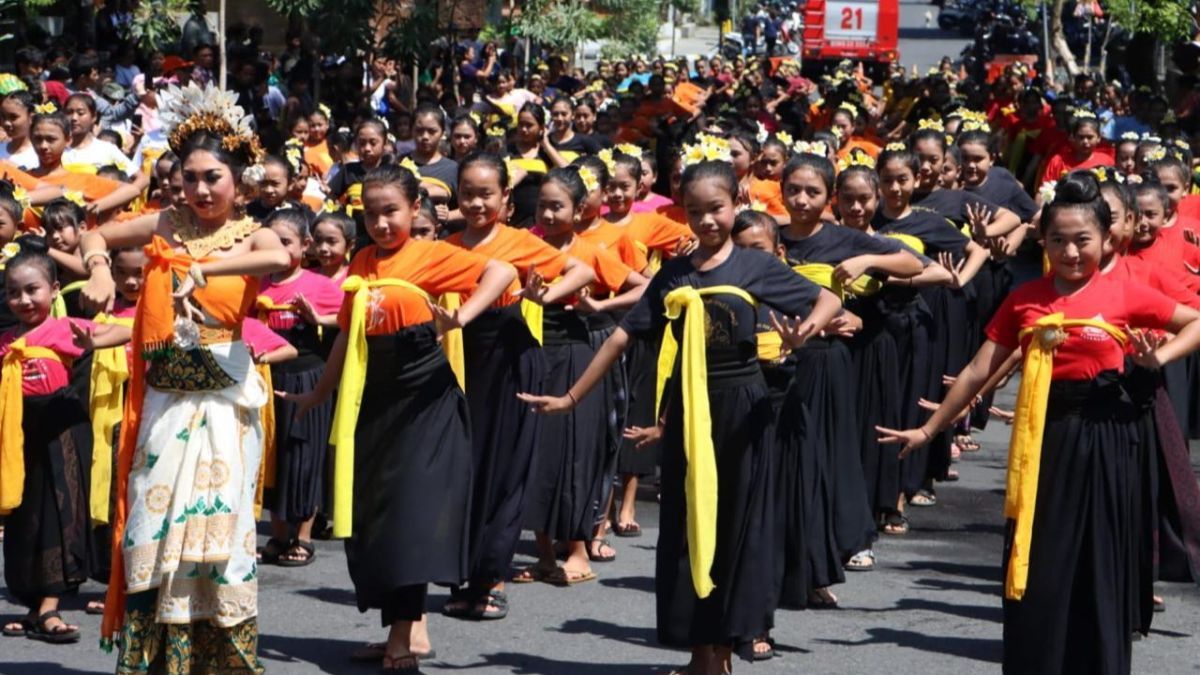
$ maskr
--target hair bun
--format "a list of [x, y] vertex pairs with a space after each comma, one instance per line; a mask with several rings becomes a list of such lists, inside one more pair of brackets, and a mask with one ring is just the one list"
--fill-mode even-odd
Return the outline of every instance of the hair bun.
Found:
[[48, 254], [49, 246], [47, 241], [44, 237], [36, 235], [23, 235], [13, 240], [20, 246], [20, 253], [25, 254]]
[[1069, 204], [1079, 204], [1092, 202], [1101, 198], [1099, 181], [1090, 170], [1076, 170], [1059, 181], [1055, 189], [1055, 197], [1054, 201]]

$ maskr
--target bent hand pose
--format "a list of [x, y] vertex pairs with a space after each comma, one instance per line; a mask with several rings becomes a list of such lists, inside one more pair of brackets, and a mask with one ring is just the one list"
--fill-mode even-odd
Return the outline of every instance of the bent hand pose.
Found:
[[[1093, 175], [1079, 171], [1060, 182], [1055, 200], [1044, 208], [1042, 227], [1053, 275], [1026, 284], [1007, 298], [986, 330], [988, 339], [956, 381], [936, 413], [921, 427], [904, 430], [879, 428], [880, 441], [900, 444], [902, 456], [921, 446], [946, 427], [1018, 347], [1026, 354], [1010, 450], [1005, 516], [1013, 522], [1006, 543], [1004, 621], [1004, 671], [1012, 673], [1079, 671], [1118, 674], [1129, 673], [1133, 607], [1138, 597], [1133, 569], [1139, 537], [1131, 509], [1135, 487], [1134, 410], [1122, 393], [1120, 379], [1127, 343], [1137, 364], [1156, 369], [1200, 346], [1200, 314], [1143, 285], [1100, 273], [1099, 266], [1112, 216]], [[1148, 338], [1135, 329], [1167, 330], [1176, 336], [1165, 342]]]
[[703, 161], [684, 170], [681, 189], [689, 223], [699, 242], [695, 252], [667, 262], [576, 382], [561, 395], [541, 396], [522, 394], [520, 398], [542, 413], [564, 413], [574, 408], [596, 386], [635, 337], [663, 336], [664, 349], [676, 350], [672, 372], [660, 374], [659, 389], [663, 420], [662, 522], [657, 551], [658, 638], [664, 644], [691, 647], [692, 657], [686, 672], [695, 674], [731, 671], [731, 646], [763, 634], [773, 610], [775, 563], [770, 556], [749, 555], [750, 551], [775, 551], [775, 507], [772, 499], [774, 440], [771, 405], [758, 360], [754, 334], [758, 302], [786, 315], [803, 317], [799, 327], [789, 321], [787, 333], [798, 343], [822, 329], [841, 309], [838, 297], [801, 277], [767, 252], [736, 248], [731, 239], [739, 183], [731, 165], [717, 161]]

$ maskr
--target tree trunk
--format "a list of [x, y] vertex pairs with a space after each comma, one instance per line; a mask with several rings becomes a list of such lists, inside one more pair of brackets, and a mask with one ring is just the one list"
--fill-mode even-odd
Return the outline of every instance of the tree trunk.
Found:
[[1080, 73], [1080, 69], [1070, 48], [1065, 37], [1062, 15], [1064, 10], [1065, 0], [1055, 0], [1052, 11], [1051, 30], [1051, 40], [1055, 51], [1072, 78]]
[[1099, 72], [1100, 76], [1103, 81], [1108, 81], [1107, 72], [1107, 67], [1108, 47], [1112, 36], [1112, 32], [1114, 23], [1110, 16], [1106, 21], [1106, 28], [1104, 37], [1101, 48], [1101, 58], [1099, 66]]

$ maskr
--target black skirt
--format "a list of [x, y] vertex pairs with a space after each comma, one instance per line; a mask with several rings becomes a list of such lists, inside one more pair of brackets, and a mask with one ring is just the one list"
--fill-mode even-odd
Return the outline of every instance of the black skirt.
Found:
[[[604, 462], [598, 500], [600, 505], [596, 515], [596, 524], [602, 522], [606, 516], [604, 508], [608, 503], [618, 465], [620, 450], [624, 440], [623, 433], [627, 420], [629, 393], [627, 369], [627, 359], [623, 356], [605, 375], [600, 388], [605, 399], [608, 403], [604, 421]], [[588, 331], [588, 339], [593, 352], [597, 352], [615, 330], [616, 326], [613, 316], [607, 313], [585, 315]]]
[[[780, 603], [786, 606], [804, 606], [808, 590], [845, 582], [842, 560], [870, 546], [875, 536], [874, 520], [868, 506], [859, 451], [860, 433], [856, 422], [858, 415], [852, 384], [853, 366], [848, 350], [842, 340], [815, 338], [792, 354], [795, 376], [781, 409], [779, 429], [781, 451], [780, 492], [788, 522], [804, 518], [807, 561], [786, 561], [784, 572], [784, 592]], [[799, 428], [792, 422], [806, 417], [806, 424]], [[785, 551], [787, 539], [797, 534], [785, 530]], [[807, 416], [797, 413], [807, 406]], [[799, 581], [806, 577], [808, 587]]]
[[439, 345], [433, 323], [425, 323], [385, 336], [368, 336], [368, 369], [355, 439], [353, 516], [354, 532], [345, 544], [350, 575], [354, 584], [359, 609], [381, 608], [403, 587], [427, 583], [458, 584], [467, 577], [467, 534], [471, 492], [471, 439], [466, 400]]
[[53, 394], [24, 398], [22, 427], [25, 437], [24, 451], [25, 477], [21, 504], [5, 517], [5, 536], [3, 544], [5, 581], [9, 594], [20, 604], [36, 609], [41, 598], [74, 592], [86, 580], [95, 564], [97, 553], [89, 518], [89, 489], [93, 438], [86, 405], [67, 387]]
[[[1137, 596], [1137, 437], [1134, 408], [1124, 396], [1117, 376], [1109, 371], [1093, 381], [1061, 381], [1052, 383], [1043, 442], [1029, 561], [1028, 585], [1022, 601], [1004, 600], [1004, 672], [1016, 675], [1072, 673], [1103, 675], [1129, 674], [1131, 635], [1136, 610], [1130, 605]], [[1006, 568], [1012, 533], [1011, 522], [1004, 561]]]
[[542, 419], [516, 398], [519, 392], [542, 394], [546, 365], [543, 353], [521, 316], [518, 304], [500, 309], [489, 309], [463, 330], [466, 373], [466, 396], [471, 413], [474, 481], [471, 502], [469, 547], [470, 579], [480, 584], [493, 584], [505, 578], [519, 540], [528, 486], [533, 473]]
[[[331, 398], [311, 409], [299, 421], [295, 417], [295, 405], [291, 401], [275, 397], [275, 414], [276, 472], [274, 486], [264, 491], [264, 502], [274, 515], [289, 523], [298, 524], [315, 515], [324, 503], [326, 458], [328, 451], [333, 405]], [[324, 364], [318, 356], [310, 355], [301, 362], [287, 362], [272, 367], [272, 384], [274, 389], [292, 394], [313, 391], [324, 369]]]
[[656, 559], [657, 632], [660, 642], [668, 646], [727, 644], [757, 636], [770, 628], [777, 601], [775, 586], [776, 561], [775, 450], [773, 415], [767, 388], [756, 364], [752, 364], [743, 374], [715, 378], [710, 365], [708, 390], [718, 477], [716, 549], [710, 576], [716, 586], [708, 598], [700, 599], [695, 594], [688, 555], [685, 486], [687, 463], [684, 452], [682, 408], [676, 378], [671, 379], [675, 390], [668, 396], [667, 419], [663, 440], [660, 528]]
[[[930, 335], [929, 358], [927, 362], [927, 389], [924, 397], [932, 401], [941, 401], [946, 390], [942, 383], [944, 375], [957, 375], [967, 363], [975, 348], [974, 323], [968, 311], [968, 305], [975, 298], [971, 289], [953, 289], [942, 287], [922, 289], [922, 295], [925, 299], [933, 316], [932, 331]], [[933, 437], [927, 447], [922, 483], [945, 478], [951, 464], [951, 444], [954, 432], [952, 427]], [[919, 467], [914, 464], [906, 480], [909, 491], [918, 477], [916, 472]]]
[[900, 493], [900, 461], [895, 446], [878, 443], [877, 425], [895, 429], [901, 424], [901, 404], [899, 383], [893, 374], [899, 359], [894, 338], [878, 323], [865, 324], [864, 329], [848, 342], [854, 370], [854, 388], [858, 414], [857, 421], [861, 453], [861, 463], [868, 504], [873, 514], [895, 513]]
[[[656, 403], [657, 365], [659, 342], [636, 338], [632, 338], [626, 353], [628, 396], [628, 404], [625, 425], [646, 428], [656, 425]], [[656, 471], [659, 463], [660, 447], [658, 443], [639, 449], [635, 448], [634, 443], [621, 438], [617, 469], [619, 475], [652, 476]]]
[[[918, 405], [919, 398], [931, 396], [930, 376], [934, 369], [930, 367], [932, 353], [930, 340], [933, 333], [933, 317], [924, 301], [919, 296], [906, 303], [884, 302], [880, 307], [884, 313], [886, 329], [893, 339], [898, 357], [894, 371], [900, 398], [900, 428], [916, 428], [923, 423], [927, 416]], [[929, 446], [922, 446], [900, 461], [900, 486], [903, 493], [910, 497], [922, 488], [930, 450]], [[940, 388], [940, 378], [936, 384]]]
[[[525, 528], [545, 533], [553, 539], [563, 541], [586, 541], [592, 538], [594, 526], [601, 515], [605, 484], [610, 481], [611, 459], [608, 433], [606, 427], [611, 400], [603, 387], [598, 386], [580, 401], [572, 411], [563, 415], [548, 416], [543, 419], [533, 480], [530, 487], [524, 520]], [[595, 354], [586, 324], [578, 317], [556, 307], [545, 307], [544, 354], [548, 367], [543, 391], [549, 395], [563, 395], [585, 370]]]

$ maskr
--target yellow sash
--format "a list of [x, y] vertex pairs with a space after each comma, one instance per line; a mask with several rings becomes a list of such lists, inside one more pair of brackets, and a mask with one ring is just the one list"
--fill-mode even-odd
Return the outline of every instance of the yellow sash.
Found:
[[[91, 475], [90, 512], [93, 524], [107, 524], [109, 520], [114, 432], [123, 415], [124, 405], [124, 386], [130, 377], [125, 346], [95, 350], [90, 374], [89, 403], [92, 423], [93, 447]], [[118, 318], [100, 314], [93, 320], [98, 324], [112, 324], [133, 328], [133, 317]]]
[[783, 345], [782, 336], [774, 330], [756, 333], [756, 340], [758, 360], [771, 363], [779, 361], [783, 355]]
[[259, 311], [258, 315], [260, 320], [265, 321], [267, 312], [296, 312], [298, 309], [295, 304], [276, 304], [273, 299], [265, 295], [259, 295], [256, 299], [256, 306]]
[[[714, 587], [710, 574], [715, 554], [718, 488], [717, 469], [711, 429], [711, 416], [707, 387], [707, 367], [705, 351], [705, 327], [707, 320], [702, 297], [717, 294], [735, 295], [755, 307], [757, 301], [743, 289], [731, 286], [715, 286], [698, 289], [684, 285], [669, 292], [664, 299], [666, 319], [673, 321], [683, 315], [681, 381], [683, 410], [684, 450], [688, 466], [685, 482], [690, 566], [694, 589], [699, 599], [708, 598]], [[660, 414], [665, 381], [673, 374], [675, 359], [680, 347], [669, 324], [664, 331], [657, 367], [656, 410]]]
[[72, 293], [80, 291], [86, 285], [87, 281], [83, 280], [70, 283], [60, 289], [58, 293], [51, 302], [51, 309], [50, 316], [53, 318], [67, 318], [68, 313], [64, 297], [67, 293]]
[[19, 338], [11, 344], [0, 366], [0, 514], [5, 514], [21, 505], [25, 472], [24, 462], [23, 403], [23, 362], [32, 359], [46, 359], [61, 362], [59, 355], [51, 349], [38, 346], [27, 346], [25, 338]]
[[333, 537], [348, 538], [352, 532], [354, 437], [363, 394], [367, 368], [366, 318], [370, 288], [399, 287], [414, 293], [431, 303], [433, 299], [426, 291], [406, 280], [390, 278], [369, 281], [352, 274], [342, 285], [342, 291], [353, 294], [345, 358], [332, 425], [330, 443], [335, 446], [333, 512]]
[[882, 235], [885, 237], [895, 239], [918, 253], [923, 255], [925, 251], [925, 245], [920, 239], [912, 235], [897, 232], [893, 232]]
[[1102, 329], [1123, 345], [1127, 339], [1120, 329], [1103, 321], [1091, 319], [1065, 319], [1061, 312], [1039, 318], [1033, 326], [1023, 329], [1020, 334], [1022, 338], [1033, 335], [1025, 352], [1022, 377], [1015, 409], [1015, 416], [1010, 443], [1006, 482], [1005, 517], [1014, 520], [1015, 528], [1005, 587], [1005, 598], [1020, 601], [1026, 589], [1044, 429], [1047, 405], [1052, 377], [1054, 350], [1068, 338], [1064, 328], [1086, 326]]
[[[275, 483], [277, 458], [275, 428], [276, 430], [274, 397], [273, 393], [268, 398], [266, 403], [260, 410], [260, 418], [263, 429], [263, 457], [260, 465], [255, 496], [254, 507], [256, 520], [261, 518], [264, 488], [273, 487]], [[263, 379], [268, 392], [273, 392], [273, 386], [270, 365], [256, 362], [255, 369]]]
[[[465, 391], [465, 358], [463, 337], [461, 328], [448, 331], [442, 337], [442, 346], [461, 388]], [[438, 300], [438, 305], [444, 309], [452, 311], [461, 307], [462, 302], [461, 295], [457, 293], [445, 293]]]
[[523, 298], [520, 302], [520, 311], [532, 335], [539, 345], [543, 345], [543, 337], [544, 307], [540, 304]]

